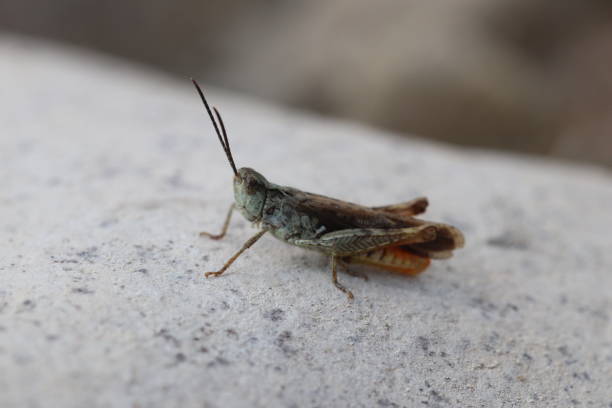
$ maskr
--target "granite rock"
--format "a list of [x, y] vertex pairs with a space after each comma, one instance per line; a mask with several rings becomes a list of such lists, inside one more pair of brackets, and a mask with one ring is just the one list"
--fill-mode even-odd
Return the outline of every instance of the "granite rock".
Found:
[[232, 174], [191, 84], [109, 58], [7, 36], [0, 38], [0, 242], [0, 407], [86, 406], [187, 407], [407, 406], [612, 406], [612, 280], [611, 269], [612, 178], [608, 170], [483, 151], [459, 149], [305, 114], [206, 86], [210, 99], [223, 113], [238, 166], [254, 167], [275, 182], [367, 205], [383, 205], [425, 195], [431, 200], [426, 218], [454, 224], [463, 230], [468, 244], [450, 260], [434, 262], [427, 272], [413, 279], [365, 268], [369, 282], [343, 274], [339, 278], [357, 297], [351, 302], [331, 284], [328, 260], [319, 254], [292, 247], [266, 236], [218, 279], [204, 279], [203, 272], [218, 268], [255, 230], [238, 215], [223, 242], [197, 237], [201, 230], [219, 230], [231, 199]]

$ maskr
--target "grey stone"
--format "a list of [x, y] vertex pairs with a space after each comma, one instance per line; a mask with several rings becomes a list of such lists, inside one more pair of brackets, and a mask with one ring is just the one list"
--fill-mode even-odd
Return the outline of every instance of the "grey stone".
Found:
[[369, 281], [341, 274], [340, 280], [356, 294], [352, 303], [331, 284], [327, 259], [264, 236], [220, 278], [204, 279], [203, 272], [218, 268], [255, 230], [237, 216], [223, 242], [197, 237], [201, 230], [218, 231], [232, 196], [230, 170], [191, 84], [103, 57], [4, 36], [0, 40], [0, 164], [0, 407], [122, 407], [451, 406], [609, 406], [612, 371], [612, 255], [610, 248], [612, 181], [609, 171], [481, 151], [463, 150], [406, 138], [349, 123], [310, 116], [211, 88], [208, 97], [223, 113], [238, 165], [256, 168], [273, 181], [367, 205], [384, 205], [426, 194], [432, 203], [425, 218], [451, 223], [464, 230], [468, 245], [448, 261], [434, 262], [427, 272], [413, 279], [365, 268]]

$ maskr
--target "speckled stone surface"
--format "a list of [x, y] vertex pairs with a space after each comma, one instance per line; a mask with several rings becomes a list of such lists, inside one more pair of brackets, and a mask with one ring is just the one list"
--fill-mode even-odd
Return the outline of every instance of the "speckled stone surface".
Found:
[[190, 82], [177, 80], [101, 57], [4, 36], [0, 46], [0, 407], [300, 407], [304, 406], [399, 407], [612, 406], [612, 210], [612, 177], [607, 171], [484, 152], [460, 150], [388, 134], [356, 125], [300, 114], [211, 88], [208, 95], [225, 116], [238, 166], [255, 167], [273, 181], [368, 205], [382, 205], [425, 195], [430, 199], [429, 219], [452, 223], [464, 230], [468, 244], [449, 261], [435, 262], [426, 273], [412, 279], [364, 268], [370, 282], [342, 274], [339, 279], [356, 294], [352, 303], [331, 284], [327, 260], [321, 255], [291, 247], [265, 236], [221, 278], [204, 280], [204, 271], [216, 269], [255, 232], [248, 223], [236, 216], [225, 240], [218, 242], [197, 237], [200, 230], [218, 230], [232, 197], [230, 170]]

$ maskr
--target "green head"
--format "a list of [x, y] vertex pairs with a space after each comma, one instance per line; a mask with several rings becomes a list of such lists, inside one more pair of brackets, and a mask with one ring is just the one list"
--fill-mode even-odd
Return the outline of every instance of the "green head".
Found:
[[262, 214], [266, 199], [269, 184], [265, 177], [256, 171], [250, 168], [240, 168], [237, 175], [234, 178], [234, 194], [236, 207], [239, 209], [246, 219], [252, 222], [256, 222], [262, 218]]
[[196, 88], [202, 100], [212, 122], [219, 140], [228, 159], [230, 165], [234, 173], [234, 193], [236, 206], [248, 221], [255, 222], [261, 220], [269, 184], [263, 175], [250, 168], [242, 168], [237, 171], [230, 148], [226, 130], [221, 117], [217, 109], [213, 107], [216, 117], [216, 121], [201, 89], [196, 81], [191, 79]]

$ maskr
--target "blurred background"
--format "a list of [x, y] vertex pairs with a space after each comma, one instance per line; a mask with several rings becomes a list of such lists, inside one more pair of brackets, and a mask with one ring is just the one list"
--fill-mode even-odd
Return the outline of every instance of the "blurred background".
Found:
[[0, 31], [25, 34], [88, 48], [151, 65], [183, 78], [194, 76], [212, 84], [266, 98], [274, 102], [446, 142], [560, 157], [612, 166], [612, 2], [608, 0], [382, 0], [321, 0], [299, 1], [258, 0], [185, 0], [181, 1], [137, 0], [122, 2], [103, 0], [3, 0], [0, 4]]

